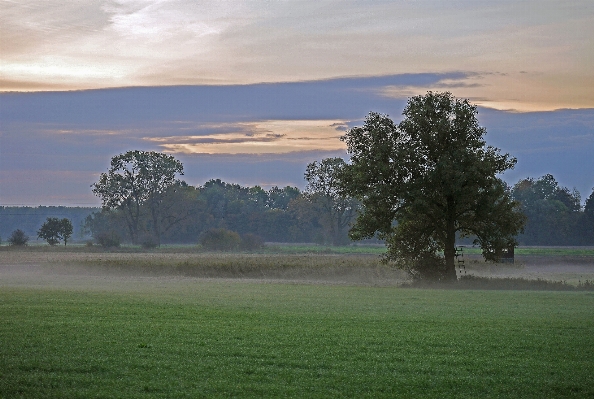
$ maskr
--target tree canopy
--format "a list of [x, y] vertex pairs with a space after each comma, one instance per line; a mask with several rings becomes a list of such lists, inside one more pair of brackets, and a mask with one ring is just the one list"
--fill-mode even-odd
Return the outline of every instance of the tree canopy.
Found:
[[171, 187], [177, 183], [176, 174], [183, 175], [183, 164], [172, 156], [163, 153], [139, 151], [129, 151], [112, 158], [110, 167], [107, 173], [102, 173], [98, 182], [92, 185], [93, 193], [101, 198], [103, 207], [110, 209], [121, 209], [126, 217], [126, 223], [134, 243], [139, 237], [143, 210], [147, 210], [152, 221], [151, 225], [154, 238], [159, 242], [161, 234], [161, 203], [163, 194]]
[[484, 258], [496, 261], [501, 250], [515, 244], [515, 237], [522, 229], [525, 219], [498, 174], [514, 167], [516, 160], [498, 149], [487, 145], [484, 139], [487, 130], [478, 124], [476, 107], [465, 100], [456, 99], [449, 93], [430, 93], [410, 98], [403, 112], [404, 119], [397, 125], [386, 115], [371, 112], [366, 118], [363, 126], [350, 129], [342, 138], [351, 157], [349, 165], [345, 167], [340, 177], [340, 182], [343, 192], [360, 200], [364, 207], [350, 233], [353, 239], [369, 238], [377, 235], [388, 243], [387, 260], [392, 261], [415, 277], [456, 278], [455, 263], [455, 245], [457, 236], [475, 236], [474, 242], [481, 246]]
[[39, 230], [37, 234], [39, 238], [46, 240], [52, 246], [57, 244], [63, 239], [65, 246], [72, 235], [73, 231], [73, 226], [70, 220], [66, 218], [60, 219], [53, 217], [48, 217]]
[[358, 201], [351, 197], [344, 195], [339, 186], [338, 177], [342, 170], [347, 165], [342, 158], [327, 158], [319, 162], [315, 161], [309, 164], [306, 169], [305, 178], [308, 182], [305, 191], [305, 199], [317, 208], [316, 214], [319, 215], [320, 221], [326, 226], [330, 236], [329, 241], [335, 245], [344, 244], [348, 239], [343, 233], [356, 216], [359, 205]]
[[572, 245], [587, 243], [590, 237], [584, 230], [585, 216], [581, 211], [581, 194], [575, 190], [571, 191], [566, 187], [561, 187], [551, 173], [537, 179], [527, 178], [521, 180], [513, 186], [512, 197], [521, 204], [522, 211], [528, 218], [524, 233], [518, 237], [520, 242], [530, 245]]
[[8, 242], [10, 246], [26, 246], [28, 242], [29, 238], [22, 230], [18, 229], [14, 231], [13, 231], [8, 239]]

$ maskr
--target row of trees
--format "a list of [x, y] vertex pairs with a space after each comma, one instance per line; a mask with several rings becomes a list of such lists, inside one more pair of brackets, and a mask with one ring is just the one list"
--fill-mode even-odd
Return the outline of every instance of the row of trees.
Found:
[[[273, 188], [265, 190], [258, 186], [246, 187], [217, 180], [211, 180], [199, 187], [193, 187], [174, 177], [183, 173], [183, 166], [169, 155], [152, 152], [132, 151], [113, 158], [111, 167], [93, 186], [93, 191], [102, 199], [103, 209], [87, 217], [86, 223], [93, 236], [113, 242], [115, 237], [134, 243], [151, 246], [167, 243], [196, 243], [201, 234], [212, 229], [225, 229], [234, 231], [243, 236], [250, 234], [256, 235], [267, 241], [288, 242], [315, 242], [335, 245], [349, 243], [348, 228], [356, 216], [358, 205], [356, 200], [339, 195], [334, 177], [336, 171], [346, 164], [339, 157], [311, 163], [306, 170], [307, 187], [303, 192], [295, 187]], [[167, 177], [153, 179], [162, 174]]]
[[522, 212], [527, 216], [527, 223], [523, 233], [518, 236], [519, 243], [526, 245], [594, 245], [594, 189], [586, 200], [584, 209], [581, 205], [581, 195], [576, 189], [570, 191], [567, 187], [561, 187], [550, 173], [537, 179], [529, 178], [521, 180], [511, 188], [512, 198], [520, 203]]

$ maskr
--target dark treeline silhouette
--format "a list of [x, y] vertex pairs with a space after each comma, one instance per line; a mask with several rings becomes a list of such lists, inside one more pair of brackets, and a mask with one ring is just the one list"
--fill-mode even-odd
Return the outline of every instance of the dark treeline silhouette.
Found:
[[594, 245], [594, 189], [585, 202], [585, 207], [581, 207], [581, 195], [576, 189], [571, 191], [566, 187], [561, 187], [550, 173], [537, 179], [530, 178], [522, 179], [512, 187], [512, 197], [521, 203], [523, 213], [527, 216], [527, 222], [524, 233], [518, 236], [518, 242], [522, 245]]
[[[260, 187], [246, 187], [236, 184], [230, 184], [217, 179], [209, 181], [200, 187], [193, 187], [182, 182], [171, 188], [163, 199], [162, 243], [196, 243], [203, 232], [216, 228], [224, 228], [244, 235], [250, 233], [272, 242], [315, 242], [323, 244], [344, 244], [350, 242], [347, 234], [349, 227], [344, 221], [347, 217], [351, 223], [357, 215], [350, 209], [345, 212], [340, 220], [333, 220], [320, 196], [301, 191], [296, 187], [272, 188], [266, 191]], [[594, 245], [594, 190], [581, 207], [581, 193], [559, 185], [551, 174], [538, 178], [522, 179], [511, 188], [513, 198], [522, 204], [522, 209], [528, 218], [524, 233], [518, 236], [519, 245]], [[96, 238], [102, 233], [116, 234], [123, 242], [132, 242], [121, 211], [87, 207], [40, 206], [36, 207], [0, 207], [0, 236], [5, 244], [12, 232], [20, 228], [33, 239], [48, 216], [71, 219], [74, 229], [72, 240], [78, 241]], [[147, 214], [143, 221], [143, 230], [150, 231], [150, 219]]]
[[[161, 243], [197, 243], [200, 235], [209, 230], [222, 228], [236, 232], [242, 235], [251, 234], [259, 236], [265, 241], [284, 242], [314, 242], [326, 244], [348, 243], [348, 226], [342, 228], [337, 232], [329, 218], [324, 213], [326, 208], [319, 206], [318, 197], [302, 193], [298, 188], [288, 186], [283, 188], [275, 187], [265, 190], [258, 186], [250, 187], [227, 183], [217, 179], [206, 182], [203, 186], [195, 187], [179, 182], [169, 188], [162, 198], [161, 209]], [[133, 242], [132, 238], [121, 210], [115, 209], [103, 209], [89, 215], [86, 220], [86, 224], [93, 236], [116, 234], [124, 242]], [[149, 209], [141, 209], [141, 232], [138, 239], [140, 245], [151, 239], [153, 227], [153, 221], [149, 214]]]

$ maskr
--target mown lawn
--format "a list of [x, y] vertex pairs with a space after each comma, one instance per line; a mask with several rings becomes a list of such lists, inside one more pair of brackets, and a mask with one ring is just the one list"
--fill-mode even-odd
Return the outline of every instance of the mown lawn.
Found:
[[0, 288], [0, 398], [84, 398], [315, 397], [386, 397], [525, 398], [594, 397], [594, 293], [583, 292], [464, 291], [310, 285], [258, 284], [241, 282], [193, 280], [185, 283], [159, 284], [127, 290]]

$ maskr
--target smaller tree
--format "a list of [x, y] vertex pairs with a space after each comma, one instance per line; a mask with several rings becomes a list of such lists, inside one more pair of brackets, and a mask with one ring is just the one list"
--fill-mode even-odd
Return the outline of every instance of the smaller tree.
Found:
[[339, 245], [348, 242], [348, 237], [346, 234], [346, 230], [355, 218], [359, 207], [359, 202], [355, 199], [344, 194], [339, 184], [338, 177], [347, 165], [342, 158], [327, 158], [319, 162], [315, 161], [307, 165], [305, 174], [305, 178], [308, 182], [303, 196], [314, 205], [317, 211], [319, 220], [326, 229], [333, 245]]
[[139, 151], [129, 151], [112, 158], [110, 168], [107, 173], [102, 173], [98, 181], [91, 186], [94, 194], [101, 198], [104, 209], [122, 209], [132, 241], [136, 243], [146, 224], [150, 224], [150, 228], [159, 245], [162, 232], [162, 204], [164, 195], [170, 187], [178, 183], [176, 174], [183, 175], [183, 165], [172, 156], [163, 153]]
[[49, 245], [54, 245], [58, 244], [63, 239], [66, 246], [68, 239], [72, 236], [73, 228], [72, 224], [70, 220], [66, 218], [60, 220], [60, 219], [53, 217], [48, 217], [45, 222], [41, 227], [37, 234], [39, 238], [41, 238], [47, 241]]
[[65, 247], [67, 245], [67, 241], [69, 240], [73, 233], [73, 226], [70, 220], [66, 218], [64, 218], [60, 220], [61, 230], [62, 239], [64, 240], [64, 243]]
[[12, 246], [26, 246], [28, 242], [29, 238], [22, 230], [18, 229], [11, 233], [11, 235], [8, 240], [9, 245]]

